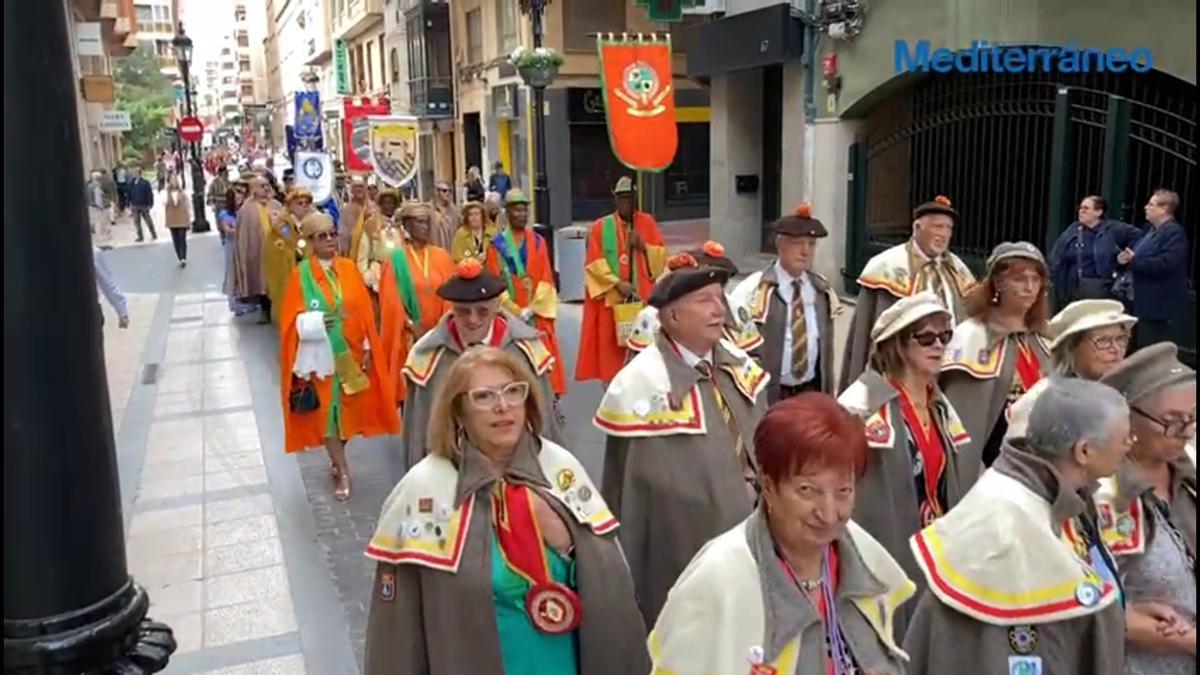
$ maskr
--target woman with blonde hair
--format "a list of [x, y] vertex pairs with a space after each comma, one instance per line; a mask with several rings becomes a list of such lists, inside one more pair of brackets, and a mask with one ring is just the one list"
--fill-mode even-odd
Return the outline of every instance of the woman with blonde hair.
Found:
[[410, 469], [387, 499], [366, 555], [377, 563], [367, 634], [365, 669], [366, 675], [457, 675], [461, 673], [620, 675], [649, 672], [644, 629], [635, 603], [632, 580], [615, 534], [618, 523], [584, 468], [569, 451], [542, 437], [542, 392], [527, 369], [511, 355], [493, 347], [469, 348], [451, 367], [438, 390], [429, 424], [429, 455]]
[[456, 264], [469, 257], [476, 259], [481, 262], [486, 262], [487, 250], [490, 240], [496, 235], [496, 228], [487, 217], [483, 204], [476, 201], [470, 201], [462, 207], [460, 222], [455, 234], [451, 249], [452, 258]]
[[1047, 336], [1049, 273], [1042, 253], [1029, 242], [1007, 242], [997, 245], [988, 259], [986, 277], [969, 291], [964, 302], [968, 318], [956, 326], [941, 369], [940, 385], [951, 405], [959, 412], [970, 440], [958, 453], [959, 484], [964, 495], [998, 455], [1007, 429], [1009, 407], [1051, 370], [1051, 362]]
[[164, 208], [165, 223], [170, 232], [177, 259], [181, 268], [186, 267], [187, 261], [187, 234], [191, 218], [191, 211], [188, 198], [182, 189], [179, 175], [172, 175], [168, 182]]

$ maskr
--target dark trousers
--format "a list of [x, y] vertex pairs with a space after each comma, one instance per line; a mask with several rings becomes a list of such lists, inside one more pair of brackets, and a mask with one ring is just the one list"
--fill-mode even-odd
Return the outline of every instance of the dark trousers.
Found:
[[150, 214], [150, 207], [142, 207], [132, 206], [131, 209], [133, 220], [136, 227], [137, 237], [137, 241], [143, 241], [144, 237], [142, 227], [142, 220], [144, 219], [149, 229], [152, 238], [157, 240], [157, 235], [152, 217]]
[[187, 227], [182, 228], [168, 228], [170, 232], [177, 259], [182, 262], [186, 261], [187, 255]]
[[1135, 351], [1153, 344], [1172, 341], [1173, 334], [1171, 319], [1157, 319], [1153, 320], [1139, 319], [1135, 327]]

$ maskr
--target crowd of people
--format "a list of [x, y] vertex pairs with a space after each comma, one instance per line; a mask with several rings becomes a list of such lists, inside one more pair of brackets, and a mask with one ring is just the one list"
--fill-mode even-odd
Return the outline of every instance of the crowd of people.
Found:
[[[1195, 673], [1195, 373], [1164, 338], [1162, 294], [1175, 293], [1176, 195], [1159, 190], [1147, 204], [1148, 232], [1103, 220], [1103, 202], [1091, 196], [1049, 257], [1027, 241], [996, 245], [979, 279], [950, 248], [960, 215], [942, 196], [914, 208], [912, 237], [867, 262], [847, 335], [837, 335], [844, 308], [830, 282], [811, 268], [827, 229], [805, 204], [773, 224], [777, 258], [743, 279], [718, 242], [670, 255], [654, 217], [638, 209], [634, 182], [624, 177], [614, 187], [614, 211], [593, 224], [587, 244], [583, 325], [574, 379], [606, 386], [591, 422], [607, 436], [602, 477], [597, 482], [576, 458], [558, 403], [568, 387], [556, 331], [558, 300], [546, 242], [529, 227], [529, 198], [508, 185], [498, 212], [476, 198], [458, 207], [446, 181], [428, 204], [350, 178], [343, 200], [319, 209], [304, 188], [277, 189], [268, 174], [239, 178], [213, 206], [225, 241], [231, 308], [278, 324], [286, 451], [326, 449], [335, 498], [352, 498], [346, 443], [356, 437], [391, 436], [404, 473], [384, 504], [366, 555], [376, 563], [366, 648], [367, 673], [964, 673]], [[834, 345], [844, 345], [841, 372], [835, 372]], [[1053, 314], [1059, 283], [1068, 295]]]

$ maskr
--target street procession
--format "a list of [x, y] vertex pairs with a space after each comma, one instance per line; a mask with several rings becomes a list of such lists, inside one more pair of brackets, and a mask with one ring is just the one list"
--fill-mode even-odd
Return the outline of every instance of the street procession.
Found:
[[[5, 402], [5, 673], [158, 673], [373, 675], [1196, 675], [1195, 24], [1149, 32], [1125, 10], [1068, 1], [1055, 20], [1084, 35], [1096, 21], [1134, 24], [1129, 35], [1055, 46], [1008, 18], [976, 16], [986, 1], [954, 0], [954, 21], [922, 3], [714, 0], [509, 0], [430, 3], [323, 0], [68, 0], [6, 6]], [[42, 75], [6, 65], [18, 57], [44, 65]], [[973, 33], [1007, 36], [1004, 44], [964, 40]], [[1194, 18], [1195, 4], [1164, 0]]]

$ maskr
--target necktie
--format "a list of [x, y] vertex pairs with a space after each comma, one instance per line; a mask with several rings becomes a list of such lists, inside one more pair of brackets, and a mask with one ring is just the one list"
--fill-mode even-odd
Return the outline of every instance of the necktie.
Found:
[[938, 261], [934, 260], [930, 260], [922, 267], [922, 274], [925, 278], [925, 282], [928, 286], [935, 294], [940, 302], [945, 304], [946, 300], [944, 294], [944, 282], [939, 267]]
[[735, 456], [741, 457], [744, 450], [744, 445], [732, 412], [722, 394], [718, 385], [712, 365], [705, 361], [701, 361], [694, 367], [711, 386], [715, 401], [721, 413], [724, 422], [735, 442]]
[[801, 282], [797, 279], [793, 283], [793, 293], [791, 318], [792, 328], [792, 375], [802, 382], [808, 371], [808, 352], [806, 308], [803, 298]]

